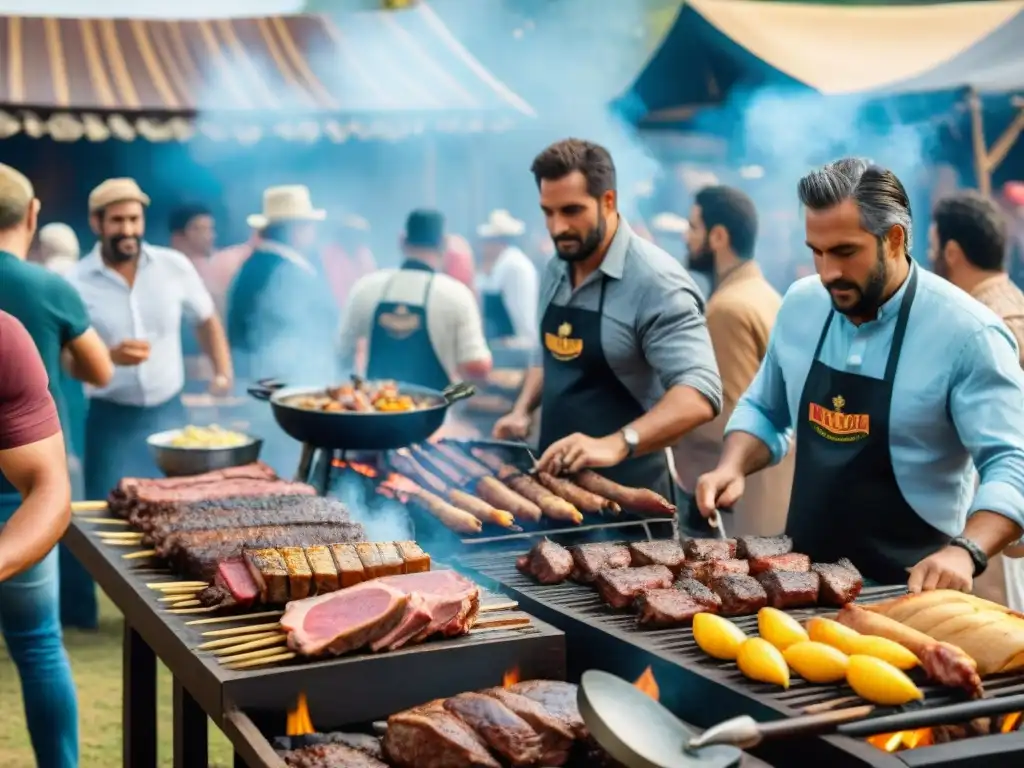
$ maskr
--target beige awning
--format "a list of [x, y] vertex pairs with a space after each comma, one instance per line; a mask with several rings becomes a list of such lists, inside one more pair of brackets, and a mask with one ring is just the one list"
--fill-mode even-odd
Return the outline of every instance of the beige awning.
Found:
[[687, 0], [687, 5], [739, 45], [780, 71], [826, 94], [843, 94], [879, 89], [929, 72], [988, 36], [1024, 10], [1022, 0], [999, 0], [919, 6], [836, 6], [750, 0]]

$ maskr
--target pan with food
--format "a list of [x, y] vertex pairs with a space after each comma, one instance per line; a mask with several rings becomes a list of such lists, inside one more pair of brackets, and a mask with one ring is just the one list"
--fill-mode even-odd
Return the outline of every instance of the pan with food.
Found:
[[400, 382], [369, 382], [358, 380], [335, 387], [291, 387], [274, 380], [262, 380], [247, 390], [256, 399], [268, 401], [278, 424], [288, 435], [301, 442], [320, 448], [340, 450], [388, 450], [423, 441], [440, 428], [450, 405], [473, 395], [476, 389], [469, 383], [454, 384], [442, 391]]

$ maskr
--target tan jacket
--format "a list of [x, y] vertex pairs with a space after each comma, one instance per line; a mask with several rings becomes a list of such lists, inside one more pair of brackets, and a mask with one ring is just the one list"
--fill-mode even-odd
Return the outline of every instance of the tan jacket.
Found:
[[[971, 295], [998, 315], [1004, 322], [1016, 339], [1020, 349], [1021, 363], [1024, 367], [1024, 293], [1014, 285], [1006, 274], [998, 274], [984, 280], [971, 291]], [[1007, 565], [1004, 561], [1004, 557], [1000, 555], [990, 559], [989, 567], [974, 583], [974, 593], [983, 598], [994, 601], [1002, 605], [1008, 605], [1008, 595], [1006, 583]], [[1017, 569], [1012, 569], [1016, 577]]]
[[[723, 385], [723, 410], [715, 420], [698, 428], [684, 438], [675, 451], [680, 480], [689, 491], [693, 490], [700, 475], [713, 469], [720, 457], [725, 427], [740, 397], [750, 384], [766, 354], [769, 337], [782, 301], [781, 297], [766, 280], [756, 262], [748, 260], [723, 278], [707, 303], [707, 323]], [[789, 502], [795, 459], [791, 452], [780, 464], [748, 477], [745, 494], [725, 523], [729, 535], [774, 535], [783, 532]]]

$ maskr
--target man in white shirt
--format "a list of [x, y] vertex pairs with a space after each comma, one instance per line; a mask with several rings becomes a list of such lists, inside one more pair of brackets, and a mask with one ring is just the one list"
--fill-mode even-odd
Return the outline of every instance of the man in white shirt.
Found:
[[477, 287], [481, 297], [485, 335], [495, 352], [504, 349], [529, 349], [533, 347], [538, 336], [537, 312], [539, 281], [536, 267], [517, 245], [518, 240], [525, 232], [525, 224], [513, 217], [506, 210], [494, 210], [486, 222], [477, 228], [477, 234], [482, 242], [482, 260], [477, 280]]
[[409, 215], [403, 240], [404, 263], [397, 269], [380, 270], [359, 280], [354, 286], [342, 321], [340, 345], [342, 364], [347, 371], [354, 368], [357, 347], [361, 339], [369, 339], [368, 359], [365, 375], [371, 379], [391, 379], [441, 390], [459, 379], [483, 379], [490, 371], [492, 363], [475, 297], [467, 286], [440, 272], [445, 244], [444, 217], [437, 211], [416, 210]]

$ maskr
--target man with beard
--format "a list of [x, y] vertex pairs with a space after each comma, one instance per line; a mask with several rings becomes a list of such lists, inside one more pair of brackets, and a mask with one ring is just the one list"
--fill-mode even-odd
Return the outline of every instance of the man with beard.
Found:
[[[823, 563], [847, 557], [874, 583], [908, 584], [911, 592], [941, 588], [967, 591], [993, 555], [1020, 539], [1024, 526], [1024, 382], [1014, 338], [995, 314], [944, 280], [916, 266], [910, 257], [912, 219], [906, 189], [892, 172], [856, 159], [843, 159], [811, 173], [800, 181], [797, 192], [805, 212], [806, 243], [813, 254], [818, 277], [800, 280], [786, 293], [763, 365], [727, 424], [723, 455], [716, 469], [700, 478], [695, 494], [702, 514], [735, 504], [745, 491], [745, 478], [785, 456], [794, 427], [799, 448], [786, 529], [796, 549]], [[972, 498], [973, 461], [981, 480]]]
[[[685, 437], [676, 451], [677, 467], [683, 486], [693, 489], [700, 475], [714, 468], [721, 453], [725, 427], [741, 396], [751, 383], [766, 353], [770, 336], [782, 299], [764, 277], [754, 257], [758, 228], [758, 216], [753, 201], [741, 190], [719, 185], [707, 187], [698, 192], [690, 213], [687, 241], [689, 269], [706, 274], [714, 288], [707, 302], [706, 318], [723, 386], [723, 412], [713, 421], [696, 429]], [[727, 528], [731, 535], [777, 535], [784, 529], [793, 471], [793, 455], [788, 455], [778, 466], [765, 470], [751, 479], [749, 492], [730, 512]]]
[[542, 406], [539, 468], [558, 474], [593, 468], [624, 485], [649, 488], [671, 498], [674, 494], [666, 450], [693, 428], [711, 420], [721, 409], [721, 384], [704, 318], [701, 294], [682, 266], [668, 254], [635, 234], [617, 210], [616, 173], [609, 151], [591, 142], [569, 139], [553, 144], [538, 155], [531, 168], [540, 192], [541, 207], [558, 256], [548, 264], [540, 285], [540, 360], [529, 370], [514, 409], [494, 426], [495, 437], [524, 439], [529, 432], [533, 411]]
[[[961, 192], [938, 201], [934, 209], [929, 235], [929, 257], [935, 272], [966, 292], [986, 306], [1001, 318], [1016, 339], [1024, 366], [1024, 294], [1010, 279], [1005, 270], [1007, 227], [1004, 215], [992, 201], [975, 192]], [[988, 570], [975, 582], [975, 593], [1019, 611], [1024, 609], [1024, 560], [992, 557]], [[1024, 549], [1005, 550], [1007, 555], [1022, 556]]]
[[[105, 180], [90, 193], [88, 204], [91, 225], [99, 240], [91, 252], [81, 259], [67, 277], [83, 299], [96, 330], [109, 349], [116, 370], [108, 386], [90, 388], [85, 434], [85, 487], [88, 499], [103, 499], [122, 476], [160, 477], [145, 442], [149, 435], [186, 424], [186, 413], [180, 397], [185, 379], [180, 333], [183, 315], [193, 321], [200, 344], [210, 357], [214, 373], [209, 390], [218, 395], [230, 390], [233, 376], [226, 338], [211, 297], [191, 262], [181, 252], [145, 243], [145, 210], [151, 200], [131, 178]], [[76, 625], [95, 626], [97, 609], [94, 587], [83, 572], [72, 584], [77, 594], [67, 601]]]

